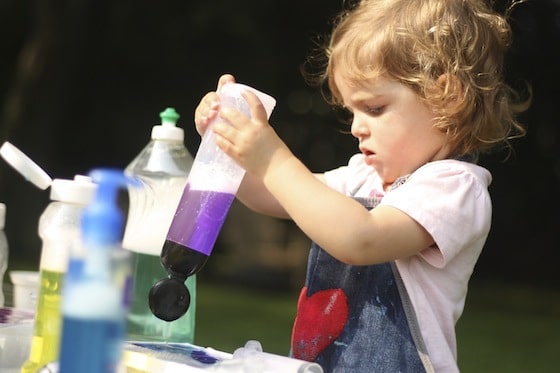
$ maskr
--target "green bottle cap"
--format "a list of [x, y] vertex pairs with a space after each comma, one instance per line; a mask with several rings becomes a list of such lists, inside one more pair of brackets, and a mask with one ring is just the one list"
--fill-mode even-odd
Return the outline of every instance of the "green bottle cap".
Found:
[[161, 122], [163, 125], [167, 124], [171, 124], [175, 125], [178, 120], [180, 116], [173, 107], [169, 107], [160, 113]]
[[164, 140], [177, 141], [184, 141], [184, 133], [183, 129], [176, 126], [176, 124], [180, 116], [173, 107], [169, 107], [160, 113], [161, 123], [162, 124], [153, 126], [151, 136], [152, 139]]

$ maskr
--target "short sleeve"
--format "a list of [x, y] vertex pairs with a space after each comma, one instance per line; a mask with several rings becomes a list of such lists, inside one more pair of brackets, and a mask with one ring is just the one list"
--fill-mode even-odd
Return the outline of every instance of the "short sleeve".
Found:
[[491, 179], [490, 173], [482, 167], [464, 162], [451, 160], [446, 160], [429, 163], [411, 174], [405, 183], [385, 195], [381, 204], [394, 207], [404, 212], [424, 227], [434, 240], [437, 247], [429, 248], [419, 254], [428, 262], [435, 267], [442, 268], [465, 248], [482, 246], [490, 230], [492, 208], [488, 189]]
[[352, 156], [349, 160], [347, 165], [325, 172], [324, 175], [327, 185], [332, 188], [346, 195], [352, 195], [356, 189], [363, 185], [367, 179], [375, 176], [375, 172], [373, 168], [366, 165], [365, 163], [363, 154], [359, 153]]

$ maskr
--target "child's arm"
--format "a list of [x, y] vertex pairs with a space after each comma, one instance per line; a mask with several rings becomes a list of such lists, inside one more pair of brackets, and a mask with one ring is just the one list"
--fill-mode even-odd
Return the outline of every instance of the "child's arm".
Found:
[[[269, 191], [263, 183], [262, 179], [248, 172], [245, 175], [238, 192], [236, 196], [243, 204], [252, 210], [259, 213], [275, 217], [287, 219], [292, 219], [286, 211], [274, 196]], [[313, 174], [317, 179], [324, 182], [323, 174]]]
[[[381, 206], [369, 211], [352, 199], [328, 187], [321, 178], [310, 172], [292, 153], [268, 123], [265, 111], [257, 97], [248, 92], [244, 95], [250, 104], [252, 120], [235, 109], [222, 109], [219, 114], [231, 124], [217, 123], [213, 128], [218, 146], [247, 170], [249, 177], [246, 181], [240, 199], [249, 205], [257, 201], [269, 201], [257, 203], [260, 207], [267, 206], [263, 211], [278, 213], [281, 207], [309, 237], [335, 257], [343, 262], [356, 265], [365, 265], [383, 262], [409, 256], [417, 253], [433, 244], [433, 240], [426, 230], [410, 217], [396, 208]], [[255, 191], [261, 191], [257, 199]]]

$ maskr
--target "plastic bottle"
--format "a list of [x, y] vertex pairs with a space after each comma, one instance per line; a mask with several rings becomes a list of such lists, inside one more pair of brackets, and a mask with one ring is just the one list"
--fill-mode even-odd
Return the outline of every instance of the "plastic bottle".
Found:
[[50, 362], [57, 360], [58, 356], [62, 321], [60, 311], [61, 292], [71, 250], [80, 243], [80, 220], [82, 212], [91, 201], [97, 187], [88, 176], [76, 175], [73, 180], [59, 179], [54, 179], [51, 184], [50, 197], [51, 201], [40, 217], [38, 227], [39, 236], [42, 240], [40, 267], [40, 285], [35, 313], [34, 330], [29, 357], [22, 367], [21, 373], [35, 373], [41, 367]]
[[6, 207], [4, 203], [0, 203], [0, 307], [3, 307], [5, 302], [5, 298], [2, 285], [4, 282], [4, 276], [7, 268], [9, 251], [8, 248], [8, 242], [5, 233], [4, 229], [6, 212]]
[[[27, 180], [39, 188], [43, 190], [47, 189], [51, 184], [52, 180], [50, 176], [26, 155], [20, 150], [9, 142], [5, 141], [0, 147], [0, 156]], [[1, 220], [0, 239], [0, 279], [3, 284], [3, 277], [6, 270], [8, 255], [8, 248], [4, 230], [5, 216], [5, 205], [1, 203], [0, 210]], [[0, 305], [4, 305], [4, 296], [1, 288], [0, 291]], [[14, 294], [14, 300], [18, 301], [18, 294]], [[12, 272], [13, 277], [16, 272]], [[14, 289], [15, 293], [19, 292]]]
[[[185, 187], [161, 252], [161, 261], [170, 276], [158, 282], [151, 288], [149, 296], [150, 308], [157, 317], [167, 321], [171, 321], [181, 317], [189, 308], [189, 291], [182, 283], [190, 276], [194, 275], [203, 267], [211, 253], [218, 234], [223, 224], [245, 172], [242, 168], [216, 146], [212, 122], [203, 137]], [[241, 93], [249, 89], [258, 96], [265, 108], [269, 118], [275, 105], [275, 98], [242, 84], [231, 83], [222, 86], [219, 93], [221, 107], [234, 107], [250, 118], [250, 108]]]
[[[152, 285], [167, 274], [160, 262], [160, 252], [194, 160], [184, 145], [184, 130], [175, 126], [179, 116], [173, 108], [168, 108], [160, 113], [161, 125], [153, 126], [150, 141], [125, 170], [125, 174], [140, 181], [142, 188], [129, 187], [130, 207], [122, 246], [132, 252], [132, 263], [134, 284], [131, 295], [131, 302], [127, 325], [127, 335], [129, 340], [193, 343], [195, 323], [195, 307], [191, 307], [184, 317], [173, 322], [166, 322], [153, 316], [148, 306], [148, 294]], [[191, 276], [185, 281], [191, 295], [191, 304], [195, 304], [196, 294], [196, 276]]]
[[[97, 169], [89, 174], [98, 185], [94, 200], [87, 206], [82, 215], [81, 222], [82, 242], [85, 249], [82, 265], [70, 265], [65, 280], [62, 303], [62, 333], [59, 360], [60, 373], [113, 373], [117, 371], [121, 357], [122, 344], [125, 336], [127, 304], [126, 288], [130, 285], [129, 253], [121, 248], [124, 223], [124, 217], [117, 204], [118, 187], [126, 187], [126, 178], [121, 171], [106, 169]], [[75, 264], [80, 261], [73, 258]]]

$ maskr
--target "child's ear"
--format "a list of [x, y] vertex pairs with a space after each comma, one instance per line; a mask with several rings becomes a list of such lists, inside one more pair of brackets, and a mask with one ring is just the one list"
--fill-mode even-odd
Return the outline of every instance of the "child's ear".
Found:
[[447, 104], [459, 104], [463, 96], [463, 87], [461, 81], [455, 75], [449, 74], [442, 74], [437, 78], [436, 83], [440, 88], [442, 92], [442, 96], [444, 100]]

